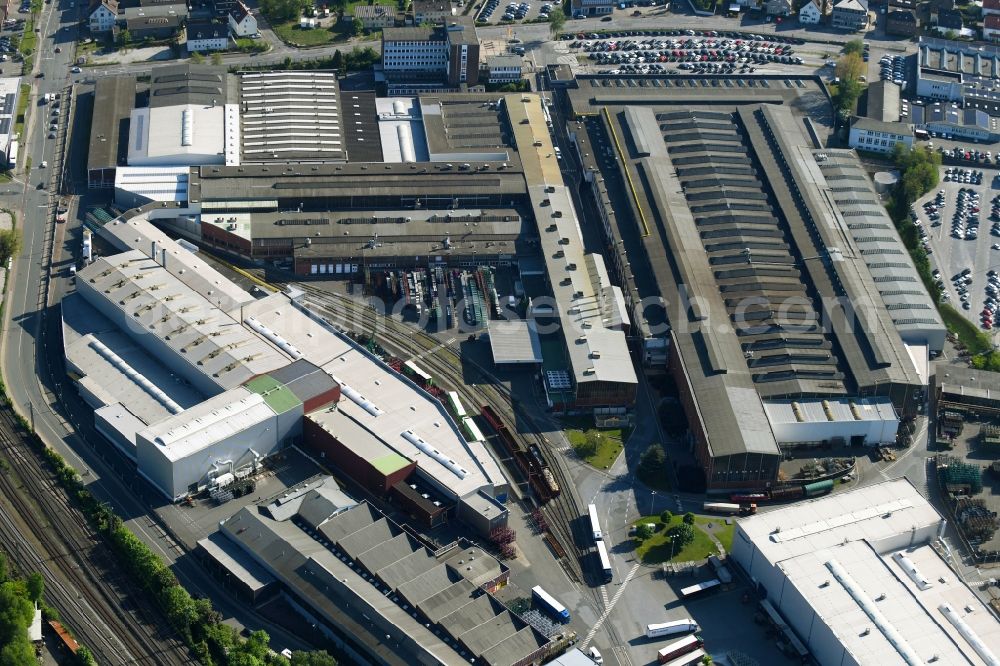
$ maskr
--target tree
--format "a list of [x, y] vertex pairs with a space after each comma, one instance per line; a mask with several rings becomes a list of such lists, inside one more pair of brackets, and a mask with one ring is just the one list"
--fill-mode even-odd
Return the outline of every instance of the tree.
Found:
[[352, 35], [358, 37], [356, 36], [361, 36], [364, 32], [364, 25], [360, 18], [354, 17], [351, 24]]
[[26, 633], [22, 632], [23, 633], [15, 637], [5, 644], [0, 651], [0, 665], [5, 666], [36, 666], [37, 662], [32, 644], [28, 641]]
[[118, 45], [123, 48], [131, 43], [131, 35], [130, 31], [126, 28], [119, 31], [117, 38]]
[[291, 666], [337, 666], [337, 661], [325, 651], [315, 651], [311, 652], [297, 651], [293, 651], [291, 661]]
[[6, 582], [8, 574], [8, 569], [6, 555], [2, 552], [0, 552], [0, 583]]
[[34, 605], [28, 600], [23, 583], [9, 581], [0, 585], [0, 644], [15, 640], [19, 636], [23, 634], [34, 618]]
[[668, 510], [664, 510], [660, 515], [660, 520], [665, 524], [669, 524], [671, 521], [673, 516], [672, 512]]
[[589, 458], [597, 453], [599, 446], [601, 437], [600, 433], [594, 430], [587, 430], [584, 434], [583, 440], [574, 444], [574, 449], [578, 456], [582, 458]]
[[945, 34], [945, 39], [952, 41], [956, 40], [958, 37], [958, 33], [954, 30], [948, 30]]
[[666, 458], [665, 453], [661, 445], [657, 444], [652, 444], [645, 450], [641, 456], [638, 468], [638, 472], [643, 475], [653, 475], [659, 473], [665, 467]]
[[44, 594], [44, 580], [41, 574], [37, 572], [34, 572], [29, 575], [26, 581], [27, 590], [29, 599], [34, 602], [40, 602]]
[[683, 517], [683, 523], [689, 525], [693, 525], [695, 522], [695, 515], [690, 512], [686, 512]]
[[191, 53], [190, 57], [190, 61], [194, 64], [203, 64], [204, 60], [204, 56], [199, 52], [196, 51]]
[[211, 64], [215, 66], [221, 66], [223, 63], [222, 54], [218, 52], [214, 52], [211, 56]]
[[864, 74], [866, 66], [861, 56], [855, 53], [849, 53], [838, 59], [835, 71], [836, 76], [842, 81], [854, 81], [858, 80], [860, 76]]
[[562, 31], [566, 22], [566, 16], [563, 10], [557, 7], [551, 14], [549, 20], [550, 34], [554, 36]]
[[695, 536], [693, 525], [686, 523], [682, 523], [672, 528], [668, 533], [674, 546], [676, 551], [678, 551], [693, 541]]
[[655, 531], [653, 525], [648, 523], [640, 524], [636, 529], [635, 535], [638, 540], [643, 541], [652, 537]]
[[341, 73], [344, 69], [344, 56], [338, 48], [334, 53], [332, 57], [331, 64], [332, 68]]
[[862, 55], [864, 50], [864, 43], [862, 39], [858, 38], [859, 39], [853, 39], [849, 41], [843, 46], [843, 54], [851, 54]]
[[96, 666], [96, 662], [90, 649], [85, 646], [81, 646], [75, 656], [76, 663], [80, 666]]

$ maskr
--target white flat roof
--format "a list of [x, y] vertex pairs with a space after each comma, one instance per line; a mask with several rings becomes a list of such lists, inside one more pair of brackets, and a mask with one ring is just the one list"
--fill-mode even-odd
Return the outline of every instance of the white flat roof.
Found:
[[273, 418], [275, 414], [265, 401], [264, 397], [241, 386], [217, 395], [191, 408], [151, 425], [140, 433], [142, 437], [162, 447], [166, 458], [171, 461], [181, 460], [216, 443]]
[[771, 423], [780, 424], [797, 423], [853, 422], [858, 421], [899, 421], [896, 412], [888, 398], [861, 399], [836, 399], [783, 401], [763, 401], [764, 408]]
[[[301, 311], [283, 294], [275, 294], [245, 307], [243, 312], [276, 332], [301, 352], [304, 358], [333, 376], [342, 386], [342, 396], [336, 409], [350, 417], [393, 450], [410, 460], [416, 461], [420, 469], [460, 497], [489, 484], [505, 484], [506, 480], [493, 460], [480, 448], [469, 445], [441, 403], [416, 388], [406, 379]], [[421, 439], [466, 470], [469, 474], [463, 479], [448, 469], [445, 465], [424, 453], [402, 435], [405, 430], [411, 430]], [[368, 400], [367, 405], [376, 415], [351, 398], [349, 394]], [[343, 390], [345, 385], [354, 391]]]
[[177, 355], [167, 362], [185, 361], [220, 387], [231, 388], [254, 376], [291, 363], [290, 358], [217, 307], [210, 296], [203, 296], [184, 284], [154, 261], [136, 250], [101, 258], [79, 272], [78, 280], [84, 280], [87, 288], [80, 291], [86, 297], [103, 299], [109, 307], [118, 309], [140, 329], [137, 335], [154, 335]]
[[[238, 311], [241, 306], [256, 300], [252, 295], [221, 274], [196, 254], [184, 248], [151, 223], [143, 214], [125, 222], [121, 217], [101, 227], [99, 235], [122, 251], [137, 250], [150, 259], [156, 254], [155, 260], [171, 274], [195, 291], [210, 298], [213, 303], [226, 312]], [[167, 253], [164, 259], [163, 250]]]
[[[238, 107], [234, 105], [219, 105], [187, 104], [135, 109], [131, 112], [128, 147], [128, 164], [138, 166], [146, 165], [227, 164], [227, 135], [235, 129], [227, 126], [227, 120], [238, 119]], [[228, 117], [225, 109], [229, 106], [233, 107]], [[234, 137], [237, 147], [239, 144], [238, 132]]]
[[972, 664], [979, 666], [986, 664], [938, 606], [948, 603], [982, 642], [996, 650], [1000, 643], [1000, 625], [978, 598], [951, 570], [929, 544], [901, 552], [932, 585], [922, 592], [889, 552], [880, 556], [867, 541], [851, 541], [804, 554], [778, 563], [785, 575], [858, 663], [882, 666], [907, 665], [907, 657], [916, 657], [916, 664], [929, 663], [936, 654], [938, 663], [954, 666]]
[[187, 202], [188, 188], [189, 167], [118, 167], [115, 171], [115, 188], [142, 196], [154, 201]]
[[[86, 373], [80, 381], [92, 395], [104, 405], [122, 404], [133, 414], [147, 424], [155, 422], [169, 415], [170, 411], [161, 399], [136, 382], [137, 376], [126, 372], [122, 363], [149, 381], [172, 401], [185, 409], [203, 400], [204, 396], [186, 382], [179, 381], [174, 373], [158, 359], [153, 357], [88, 303], [78, 294], [70, 294], [61, 301], [64, 347], [68, 362]], [[94, 339], [100, 342], [122, 360], [117, 365], [105, 354], [101, 354], [93, 344]]]
[[904, 478], [880, 483], [847, 492], [839, 493], [758, 514], [740, 521], [738, 526], [752, 541], [769, 562], [774, 563], [849, 541], [866, 539], [873, 542], [923, 527], [939, 524], [943, 520], [936, 510]]

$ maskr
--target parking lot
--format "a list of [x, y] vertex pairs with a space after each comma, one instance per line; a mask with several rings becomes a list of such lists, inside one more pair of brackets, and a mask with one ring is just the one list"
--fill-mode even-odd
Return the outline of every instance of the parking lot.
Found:
[[675, 71], [679, 73], [751, 74], [768, 67], [782, 69], [795, 65], [812, 66], [796, 53], [796, 44], [755, 35], [733, 34], [713, 32], [699, 34], [689, 31], [638, 31], [594, 33], [578, 33], [567, 39], [570, 52], [586, 58], [593, 66], [610, 68], [613, 73], [643, 73]]
[[502, 22], [519, 22], [548, 17], [553, 11], [563, 11], [561, 5], [563, 0], [519, 0], [515, 2], [500, 0], [485, 0], [477, 10], [476, 21], [492, 24], [498, 24]]
[[913, 210], [916, 224], [920, 230], [936, 278], [945, 298], [960, 312], [984, 330], [993, 330], [993, 314], [997, 308], [1000, 290], [1000, 218], [1000, 202], [994, 214], [994, 198], [1000, 193], [991, 186], [998, 171], [988, 168], [942, 167], [939, 188], [914, 203]]

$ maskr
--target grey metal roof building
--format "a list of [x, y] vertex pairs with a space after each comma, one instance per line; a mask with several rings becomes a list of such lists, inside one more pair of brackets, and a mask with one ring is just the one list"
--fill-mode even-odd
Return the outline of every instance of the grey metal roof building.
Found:
[[124, 166], [127, 150], [128, 125], [130, 115], [135, 105], [136, 79], [135, 75], [118, 75], [98, 78], [90, 98], [94, 108], [91, 124], [87, 166], [88, 172], [88, 188], [109, 188], [114, 186], [116, 166]]
[[943, 348], [946, 328], [911, 259], [908, 252], [856, 154], [847, 150], [817, 150], [812, 153], [827, 184], [826, 193], [835, 203], [857, 247], [893, 323], [904, 342], [914, 345], [925, 345], [934, 351]]
[[[366, 503], [347, 508], [326, 503], [317, 504], [317, 490], [309, 484], [285, 493], [279, 502], [245, 508], [221, 524], [220, 532], [243, 549], [286, 587], [288, 592], [337, 634], [349, 651], [383, 664], [440, 664], [450, 666], [463, 663], [514, 666], [540, 662], [548, 653], [549, 641], [490, 594], [508, 580], [510, 570], [482, 550], [461, 541], [434, 552]], [[297, 500], [298, 510], [275, 516], [270, 509]]]
[[239, 77], [240, 83], [242, 162], [341, 162], [347, 159], [344, 131], [341, 125], [341, 107], [336, 75], [330, 72], [292, 71], [275, 72], [246, 72]]
[[[773, 77], [749, 78], [581, 77], [566, 93], [579, 122], [572, 126], [587, 173], [603, 186], [593, 188], [610, 245], [626, 249], [626, 259], [611, 261], [615, 271], [632, 273], [639, 297], [662, 297], [673, 349], [669, 359], [710, 486], [741, 487], [769, 484], [776, 476], [779, 451], [762, 406], [761, 398], [825, 397], [880, 392], [910, 410], [920, 380], [858, 245], [847, 226], [863, 208], [832, 190], [849, 183], [827, 183], [815, 157], [818, 133], [791, 110], [806, 109], [818, 121], [822, 101], [812, 80]], [[864, 175], [831, 173], [831, 180], [860, 179], [860, 192], [871, 188]], [[645, 324], [654, 331], [663, 321], [652, 318]]]
[[157, 66], [151, 69], [149, 93], [149, 104], [151, 108], [179, 105], [221, 105], [234, 102], [237, 97], [235, 77], [230, 77], [226, 68], [221, 66], [189, 64]]
[[897, 122], [900, 118], [900, 86], [892, 81], [881, 80], [868, 86], [867, 91], [867, 116], [875, 120], [887, 122]]

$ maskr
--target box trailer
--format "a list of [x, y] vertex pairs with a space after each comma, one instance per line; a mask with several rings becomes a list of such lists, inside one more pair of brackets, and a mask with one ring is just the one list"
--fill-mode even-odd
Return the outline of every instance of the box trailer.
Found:
[[658, 664], [666, 664], [671, 660], [695, 651], [703, 646], [703, 641], [698, 635], [691, 634], [669, 644], [660, 649], [657, 654]]
[[692, 619], [687, 618], [679, 620], [660, 623], [647, 624], [646, 633], [647, 638], [655, 638], [682, 634], [694, 632], [699, 630], [699, 625]]

